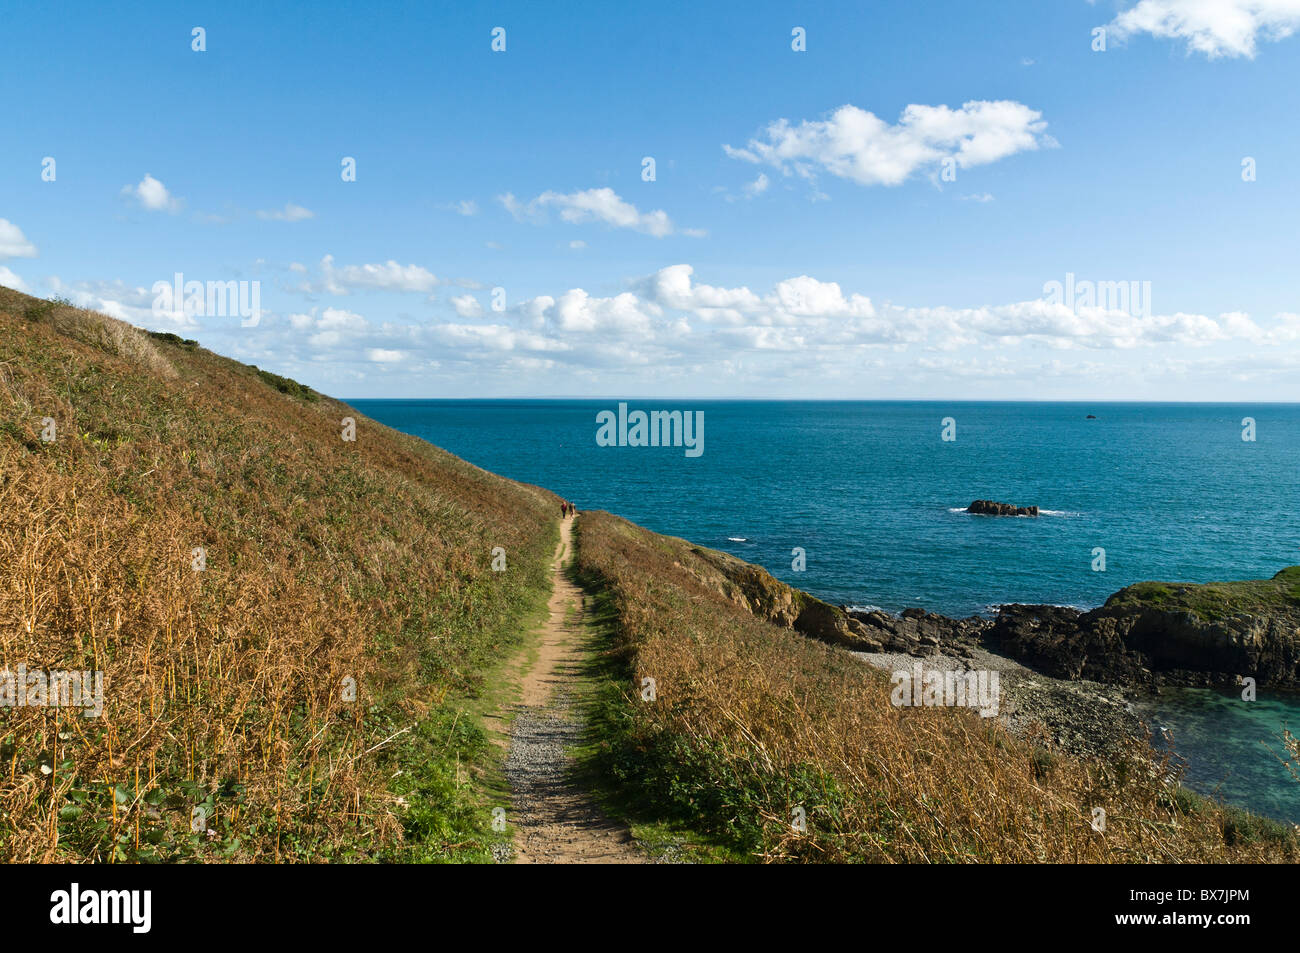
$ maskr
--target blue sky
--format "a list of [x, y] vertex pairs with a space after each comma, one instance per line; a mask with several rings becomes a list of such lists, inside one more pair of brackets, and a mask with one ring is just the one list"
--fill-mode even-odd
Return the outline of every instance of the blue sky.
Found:
[[[696, 396], [877, 398], [1292, 399], [1300, 379], [1300, 292], [1297, 288], [1300, 148], [1300, 0], [1066, 0], [1002, 3], [768, 4], [334, 4], [275, 10], [261, 4], [139, 5], [125, 12], [86, 3], [9, 9], [0, 43], [0, 74], [7, 96], [0, 165], [0, 282], [42, 295], [61, 294], [152, 329], [168, 330], [340, 396]], [[260, 321], [159, 307], [153, 284], [181, 272], [187, 281], [257, 281]], [[1070, 274], [1079, 282], [1137, 282], [1149, 299], [1049, 302], [1046, 287]], [[356, 159], [356, 182], [341, 179], [342, 158]], [[491, 50], [493, 27], [505, 28], [505, 52]], [[206, 51], [192, 51], [192, 28], [205, 29]], [[793, 28], [805, 29], [806, 50], [792, 50]], [[655, 181], [643, 180], [645, 156], [655, 158]], [[55, 180], [42, 179], [44, 158], [55, 159]]]

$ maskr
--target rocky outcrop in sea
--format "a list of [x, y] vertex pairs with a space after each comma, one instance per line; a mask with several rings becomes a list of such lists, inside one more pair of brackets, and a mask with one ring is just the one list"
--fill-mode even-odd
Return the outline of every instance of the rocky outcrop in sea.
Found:
[[988, 500], [974, 500], [965, 511], [972, 514], [995, 516], [1037, 517], [1040, 513], [1037, 505], [1024, 506]]

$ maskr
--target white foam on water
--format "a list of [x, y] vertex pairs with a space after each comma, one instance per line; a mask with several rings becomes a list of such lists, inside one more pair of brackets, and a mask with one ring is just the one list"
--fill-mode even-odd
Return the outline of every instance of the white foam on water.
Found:
[[997, 603], [987, 604], [981, 614], [988, 613], [995, 614], [1004, 607], [1015, 605], [1022, 605], [1043, 606], [1055, 608], [1065, 608], [1083, 612], [1088, 612], [1100, 607], [1099, 605], [1077, 604], [1043, 603], [1008, 602], [1010, 603]]

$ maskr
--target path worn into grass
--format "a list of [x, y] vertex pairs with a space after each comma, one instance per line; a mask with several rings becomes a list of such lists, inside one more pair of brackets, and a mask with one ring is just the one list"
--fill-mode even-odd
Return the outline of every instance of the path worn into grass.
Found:
[[627, 828], [606, 818], [589, 795], [573, 779], [574, 762], [568, 751], [582, 742], [582, 725], [574, 697], [580, 676], [583, 615], [583, 593], [568, 579], [564, 567], [572, 551], [572, 519], [564, 519], [553, 567], [553, 588], [536, 660], [523, 678], [521, 700], [513, 722], [505, 771], [512, 790], [514, 841], [517, 863], [642, 863], [646, 858], [633, 843]]

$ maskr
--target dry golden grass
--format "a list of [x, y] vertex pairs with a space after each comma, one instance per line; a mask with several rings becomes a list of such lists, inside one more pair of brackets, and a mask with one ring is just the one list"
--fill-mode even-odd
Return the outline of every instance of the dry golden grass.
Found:
[[[475, 691], [480, 678], [548, 588], [547, 562], [556, 534], [552, 495], [486, 473], [421, 441], [396, 433], [329, 399], [299, 400], [268, 387], [254, 370], [200, 350], [154, 339], [109, 318], [0, 293], [0, 668], [104, 671], [106, 708], [100, 719], [62, 708], [0, 708], [0, 858], [7, 861], [196, 859], [265, 860], [395, 857], [412, 835], [426, 838], [423, 857], [479, 827], [463, 815], [474, 796], [455, 749], [464, 728], [455, 700]], [[213, 835], [190, 830], [194, 808], [204, 808]], [[495, 545], [508, 551], [509, 571], [490, 571]], [[356, 443], [340, 439], [343, 416], [357, 419]], [[44, 417], [57, 421], [57, 441], [40, 441]], [[442, 756], [448, 778], [429, 778], [429, 764]], [[191, 568], [193, 547], [206, 550], [206, 570]], [[343, 678], [356, 680], [356, 702], [344, 701]]]
[[[579, 521], [579, 571], [611, 598], [617, 633], [609, 652], [625, 664], [626, 688], [604, 720], [619, 727], [598, 758], [641, 818], [683, 824], [752, 856], [769, 861], [970, 862], [1136, 862], [1295, 861], [1296, 837], [1283, 827], [1213, 806], [1165, 782], [1167, 768], [1142, 744], [1109, 762], [1083, 761], [1015, 739], [993, 722], [965, 709], [896, 708], [889, 703], [887, 677], [844, 652], [757, 619], [722, 595], [727, 588], [713, 563], [694, 554], [689, 543], [656, 536], [606, 513], [585, 513]], [[644, 704], [635, 691], [644, 676], [656, 679], [657, 700]], [[1092, 829], [1094, 807], [1106, 811], [1105, 833]], [[795, 808], [806, 811], [807, 833], [793, 829]]]

